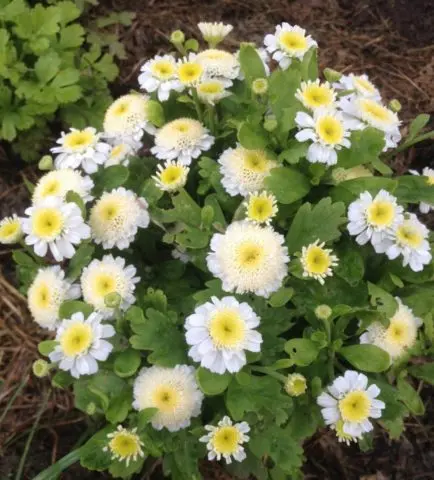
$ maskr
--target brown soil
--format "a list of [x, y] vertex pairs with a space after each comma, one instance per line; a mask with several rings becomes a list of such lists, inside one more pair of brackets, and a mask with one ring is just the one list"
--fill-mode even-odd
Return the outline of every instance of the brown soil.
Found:
[[[256, 41], [259, 45], [265, 33], [282, 21], [299, 24], [307, 29], [319, 43], [321, 66], [334, 68], [344, 72], [366, 72], [379, 85], [386, 99], [398, 98], [404, 107], [400, 115], [405, 123], [419, 112], [434, 112], [434, 3], [430, 0], [271, 0], [264, 1], [226, 0], [217, 1], [183, 0], [101, 0], [99, 6], [90, 11], [90, 16], [125, 10], [135, 11], [137, 15], [131, 27], [122, 27], [119, 31], [128, 51], [128, 59], [122, 62], [120, 79], [113, 89], [116, 95], [137, 87], [136, 78], [141, 64], [152, 55], [167, 50], [167, 37], [173, 29], [181, 28], [189, 37], [197, 34], [196, 23], [201, 20], [221, 20], [235, 25], [235, 30], [226, 43], [229, 48], [241, 41]], [[0, 428], [0, 479], [14, 478], [27, 437], [50, 383], [27, 376], [32, 361], [38, 357], [36, 344], [47, 336], [30, 321], [24, 298], [14, 287], [15, 280], [10, 259], [10, 249], [0, 247], [0, 413], [23, 380], [25, 385]], [[338, 445], [330, 431], [320, 432], [306, 444], [305, 478], [331, 480], [405, 480], [409, 479], [426, 480], [434, 478], [434, 411], [431, 388], [423, 387], [422, 394], [428, 407], [424, 418], [407, 418], [405, 434], [399, 442], [388, 440], [385, 434], [378, 432], [373, 452], [361, 453], [354, 447], [348, 448]], [[24, 478], [31, 479], [40, 471], [70, 451], [87, 429], [87, 422], [81, 413], [74, 410], [70, 394], [56, 390], [52, 392], [35, 436], [27, 459]], [[28, 194], [23, 183], [23, 176], [31, 180], [35, 178], [35, 167], [23, 169], [0, 147], [0, 217], [15, 212], [22, 213], [28, 201]], [[434, 161], [434, 144], [426, 143], [394, 159], [393, 165], [400, 174], [411, 165], [419, 168]], [[104, 475], [86, 471], [75, 465], [61, 477], [67, 480], [109, 478]], [[218, 468], [203, 464], [204, 479], [229, 480], [228, 476]], [[157, 467], [151, 479], [162, 478]]]

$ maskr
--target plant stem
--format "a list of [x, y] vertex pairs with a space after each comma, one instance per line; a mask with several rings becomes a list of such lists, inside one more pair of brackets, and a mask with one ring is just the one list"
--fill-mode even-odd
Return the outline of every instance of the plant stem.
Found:
[[1, 425], [7, 413], [11, 407], [15, 400], [27, 383], [29, 376], [25, 375], [18, 387], [12, 396], [9, 400], [7, 404], [0, 417], [0, 425]]
[[195, 105], [197, 115], [200, 122], [203, 123], [203, 117], [201, 105], [195, 86], [191, 90], [192, 95]]
[[46, 469], [38, 474], [33, 480], [52, 480], [58, 477], [60, 473], [73, 464], [77, 462], [80, 458], [80, 447], [79, 449], [74, 450]]
[[262, 373], [263, 373], [272, 377], [275, 378], [283, 383], [287, 382], [286, 381], [286, 377], [283, 375], [267, 367], [256, 366], [252, 366], [250, 367], [252, 371], [256, 371]]

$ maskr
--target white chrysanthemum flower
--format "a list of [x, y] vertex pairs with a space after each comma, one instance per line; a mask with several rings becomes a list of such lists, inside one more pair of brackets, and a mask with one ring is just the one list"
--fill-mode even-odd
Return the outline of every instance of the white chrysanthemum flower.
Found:
[[77, 312], [72, 315], [70, 319], [66, 319], [61, 322], [56, 334], [56, 340], [58, 343], [53, 352], [50, 353], [49, 357], [52, 362], [59, 362], [58, 366], [61, 370], [68, 371], [74, 378], [78, 378], [82, 375], [92, 375], [98, 371], [98, 365], [97, 361], [106, 361], [114, 346], [104, 339], [115, 335], [115, 329], [110, 325], [101, 324], [101, 316], [95, 312], [91, 313], [86, 320], [82, 312]]
[[135, 292], [135, 284], [139, 282], [140, 278], [135, 276], [137, 271], [135, 267], [131, 265], [125, 265], [125, 260], [119, 256], [115, 258], [111, 255], [105, 255], [102, 260], [95, 259], [84, 269], [80, 279], [82, 292], [85, 302], [89, 304], [105, 318], [109, 318], [114, 314], [114, 309], [107, 306], [105, 300], [107, 294], [116, 293], [121, 297], [121, 302], [119, 306], [120, 310], [127, 310], [135, 301], [134, 290]]
[[210, 302], [205, 303], [196, 308], [193, 314], [187, 317], [185, 323], [187, 344], [191, 346], [188, 354], [195, 362], [200, 362], [201, 366], [221, 375], [227, 371], [232, 373], [240, 371], [247, 362], [245, 351], [259, 352], [263, 337], [254, 329], [259, 326], [260, 319], [247, 302], [240, 303], [233, 297], [226, 296], [219, 300], [217, 297], [212, 297]]
[[394, 297], [398, 303], [398, 308], [392, 317], [390, 318], [388, 327], [384, 327], [380, 322], [373, 322], [368, 326], [367, 331], [360, 336], [360, 344], [372, 344], [384, 350], [389, 354], [392, 361], [400, 357], [408, 351], [416, 342], [418, 329], [422, 324], [422, 320], [416, 317], [410, 308], [403, 304], [399, 297]]
[[218, 422], [217, 427], [210, 425], [205, 425], [205, 429], [210, 433], [201, 437], [199, 441], [207, 444], [208, 456], [208, 460], [212, 461], [216, 459], [220, 461], [223, 456], [227, 464], [231, 464], [233, 459], [241, 463], [247, 457], [242, 443], [248, 442], [250, 438], [247, 434], [250, 430], [248, 423], [244, 422], [233, 424], [229, 416], [225, 416]]
[[142, 448], [144, 444], [137, 433], [137, 428], [129, 430], [119, 425], [114, 432], [108, 434], [107, 437], [109, 440], [108, 445], [103, 448], [103, 452], [110, 452], [112, 460], [117, 460], [120, 462], [125, 461], [128, 468], [131, 459], [134, 463], [138, 457], [144, 457], [145, 455]]
[[196, 60], [203, 68], [203, 73], [205, 77], [210, 78], [214, 78], [214, 77], [233, 80], [238, 77], [240, 69], [240, 65], [236, 55], [226, 51], [217, 49], [209, 49], [201, 52], [197, 55]]
[[312, 163], [321, 163], [329, 166], [337, 164], [337, 152], [343, 147], [350, 148], [351, 144], [349, 137], [351, 133], [346, 121], [340, 112], [321, 109], [316, 109], [312, 116], [304, 112], [298, 112], [295, 119], [297, 125], [300, 131], [294, 136], [299, 142], [312, 141], [307, 152], [307, 160]]
[[339, 426], [338, 423], [341, 419], [343, 423], [343, 432], [355, 438], [360, 438], [364, 433], [372, 430], [373, 426], [369, 419], [372, 418], [376, 419], [381, 417], [382, 413], [381, 410], [385, 408], [385, 404], [376, 398], [380, 394], [380, 390], [375, 384], [368, 386], [368, 378], [363, 374], [353, 371], [347, 370], [344, 375], [335, 379], [331, 386], [327, 387], [328, 393], [324, 392], [317, 398], [318, 405], [322, 407], [321, 413], [327, 425], [334, 425], [336, 430]]
[[272, 293], [280, 288], [283, 280], [287, 274], [287, 263], [289, 259], [284, 237], [269, 227], [261, 227], [247, 221], [240, 221], [230, 224], [224, 234], [214, 234], [211, 240], [211, 251], [207, 256], [207, 266], [211, 273], [222, 280], [224, 290], [228, 292], [234, 291], [240, 294], [251, 292], [263, 297], [267, 297]]
[[107, 155], [104, 167], [119, 165], [128, 166], [130, 158], [135, 155], [137, 151], [141, 148], [142, 144], [138, 141], [135, 145], [130, 142], [122, 140], [120, 142], [110, 146], [110, 150]]
[[195, 377], [195, 371], [193, 367], [185, 365], [178, 365], [173, 368], [167, 368], [156, 366], [142, 369], [134, 382], [134, 397], [133, 408], [139, 411], [148, 408], [155, 408], [159, 411], [152, 417], [151, 424], [157, 430], [167, 428], [171, 433], [190, 426], [191, 418], [200, 415], [203, 395], [199, 389]]
[[[257, 53], [261, 60], [263, 64], [265, 72], [265, 76], [269, 77], [270, 73], [270, 68], [269, 66], [270, 58], [266, 49], [262, 48], [255, 48], [256, 53]], [[239, 80], [244, 80], [245, 78], [243, 71], [240, 69], [238, 77]], [[239, 58], [240, 50], [238, 50], [235, 55], [239, 62]], [[252, 46], [255, 47], [254, 43]]]
[[[421, 175], [425, 177], [426, 179], [426, 183], [429, 185], [434, 187], [434, 168], [424, 167]], [[419, 206], [419, 209], [421, 213], [426, 214], [430, 212], [430, 211], [434, 209], [434, 204], [430, 204], [425, 202], [421, 202]], [[415, 170], [409, 170], [410, 173], [414, 175], [420, 175], [418, 174], [420, 173]]]
[[385, 251], [389, 259], [394, 259], [401, 255], [403, 256], [403, 266], [409, 266], [413, 271], [418, 272], [423, 270], [424, 266], [430, 263], [432, 258], [430, 250], [430, 245], [428, 241], [429, 230], [425, 225], [420, 222], [415, 214], [408, 214], [406, 218], [399, 223], [394, 231], [390, 240], [390, 244]]
[[148, 205], [145, 199], [138, 196], [133, 192], [121, 187], [108, 192], [105, 192], [92, 208], [90, 213], [89, 222], [92, 233], [92, 237], [97, 244], [102, 244], [104, 249], [110, 249], [114, 247], [121, 249], [127, 248], [134, 239], [139, 228], [145, 228], [149, 225], [150, 219], [148, 211]]
[[73, 284], [65, 278], [65, 273], [58, 265], [37, 270], [37, 274], [27, 292], [28, 306], [34, 320], [42, 327], [52, 329], [56, 327], [59, 319], [59, 309], [61, 304], [65, 301], [79, 298], [81, 293], [79, 285]]
[[380, 102], [381, 96], [379, 91], [372, 82], [371, 82], [366, 74], [358, 75], [354, 75], [352, 72], [348, 75], [342, 75], [338, 82], [334, 83], [333, 87], [344, 92], [348, 92], [347, 95], [351, 95], [355, 94], [361, 97], [371, 98]]
[[178, 61], [178, 68], [177, 73], [180, 81], [184, 87], [193, 87], [197, 85], [201, 79], [204, 74], [204, 69], [202, 65], [197, 61], [197, 54], [190, 52], [187, 56], [179, 60]]
[[307, 246], [303, 246], [302, 249], [301, 263], [303, 268], [303, 276], [313, 278], [319, 281], [323, 286], [325, 277], [333, 275], [333, 268], [338, 264], [338, 260], [337, 256], [333, 254], [331, 249], [324, 248], [325, 242], [319, 243], [321, 241], [317, 240], [315, 242]]
[[18, 242], [22, 239], [23, 235], [22, 225], [21, 220], [15, 213], [11, 217], [7, 217], [3, 218], [0, 222], [0, 244], [13, 244]]
[[209, 45], [212, 48], [219, 44], [233, 29], [233, 26], [229, 24], [224, 24], [221, 22], [198, 22], [198, 27], [204, 39]]
[[61, 137], [57, 140], [58, 146], [51, 148], [51, 152], [57, 155], [55, 159], [55, 167], [58, 169], [64, 169], [68, 168], [75, 169], [81, 166], [86, 173], [95, 173], [100, 165], [104, 163], [106, 155], [109, 149], [109, 145], [100, 141], [101, 134], [97, 133], [96, 129], [92, 127], [88, 127], [82, 130], [71, 128], [69, 133], [62, 132]]
[[197, 94], [200, 100], [205, 103], [210, 105], [214, 105], [222, 99], [227, 97], [231, 95], [226, 89], [232, 86], [232, 81], [224, 79], [214, 78], [209, 79], [205, 78], [199, 82], [196, 88]]
[[245, 196], [256, 191], [262, 190], [264, 186], [264, 179], [269, 176], [272, 169], [278, 166], [277, 162], [268, 157], [267, 152], [260, 150], [249, 150], [238, 145], [235, 149], [231, 148], [224, 151], [218, 160], [222, 177], [221, 182], [226, 192], [233, 196], [240, 195]]
[[44, 175], [39, 181], [35, 187], [32, 198], [33, 203], [37, 203], [42, 200], [50, 196], [54, 196], [64, 200], [68, 191], [72, 191], [78, 194], [83, 200], [85, 202], [91, 201], [94, 197], [90, 194], [95, 182], [88, 176], [84, 176], [78, 171], [69, 168], [67, 169], [53, 170]]
[[284, 385], [285, 390], [287, 394], [293, 397], [297, 397], [304, 394], [307, 389], [307, 382], [306, 378], [302, 375], [297, 373], [293, 373], [288, 375], [286, 381]]
[[140, 141], [145, 131], [150, 134], [155, 134], [155, 128], [148, 120], [148, 105], [149, 96], [133, 93], [122, 96], [113, 102], [108, 108], [105, 114], [104, 121], [104, 131], [109, 136], [131, 137], [136, 141]]
[[320, 83], [319, 79], [312, 81], [302, 82], [300, 87], [296, 92], [295, 97], [308, 109], [314, 111], [319, 108], [331, 109], [334, 107], [334, 103], [336, 99], [336, 93], [329, 83], [327, 82]]
[[158, 100], [162, 102], [168, 100], [172, 90], [179, 92], [183, 90], [184, 86], [178, 78], [176, 61], [174, 57], [170, 55], [161, 56], [157, 55], [152, 59], [146, 62], [141, 68], [141, 73], [138, 78], [139, 83], [141, 88], [150, 93], [157, 91]]
[[385, 190], [382, 190], [374, 197], [367, 191], [360, 194], [359, 199], [350, 204], [348, 210], [348, 216], [349, 222], [347, 227], [350, 235], [356, 235], [356, 242], [360, 245], [364, 245], [370, 241], [377, 253], [384, 253], [386, 249], [390, 244], [388, 240], [396, 229], [397, 225], [403, 220], [403, 207], [397, 204], [397, 199]]
[[349, 434], [344, 432], [344, 423], [342, 419], [340, 419], [334, 424], [330, 425], [330, 428], [336, 432], [336, 436], [338, 440], [339, 443], [344, 443], [348, 446], [353, 442], [357, 443], [359, 439], [359, 437], [355, 437]]
[[159, 164], [157, 167], [157, 171], [155, 176], [152, 176], [158, 188], [164, 191], [175, 192], [184, 187], [187, 181], [187, 178], [190, 168], [186, 166], [172, 160], [168, 160], [164, 165]]
[[210, 135], [207, 129], [199, 121], [189, 118], [179, 118], [168, 123], [158, 130], [155, 136], [155, 146], [151, 148], [151, 153], [155, 155], [158, 159], [167, 160], [173, 160], [177, 159], [179, 163], [188, 166], [192, 160], [200, 156], [202, 152], [210, 149], [214, 142], [214, 137]]
[[345, 115], [349, 117], [349, 125], [354, 129], [363, 129], [367, 125], [371, 126], [385, 133], [385, 145], [383, 152], [390, 148], [394, 148], [399, 143], [401, 136], [399, 129], [400, 121], [397, 114], [377, 101], [371, 98], [359, 97], [355, 95], [346, 97], [342, 97], [339, 102], [339, 106]]
[[278, 212], [277, 202], [275, 196], [265, 191], [261, 192], [262, 193], [256, 192], [250, 193], [246, 200], [243, 204], [246, 209], [247, 220], [252, 221], [253, 223], [269, 225]]
[[264, 44], [269, 53], [272, 54], [272, 58], [278, 62], [280, 67], [285, 71], [289, 66], [294, 58], [301, 60], [310, 48], [317, 47], [317, 43], [310, 35], [306, 35], [306, 31], [298, 26], [292, 26], [285, 22], [280, 25], [277, 25], [274, 34], [267, 34], [264, 39]]
[[27, 234], [25, 241], [26, 245], [31, 245], [38, 256], [44, 257], [49, 249], [57, 262], [61, 262], [65, 258], [72, 258], [75, 253], [75, 245], [80, 244], [82, 240], [90, 237], [90, 227], [85, 224], [79, 207], [74, 203], [64, 203], [61, 198], [53, 197], [47, 197], [25, 211], [28, 217], [22, 220], [23, 231]]

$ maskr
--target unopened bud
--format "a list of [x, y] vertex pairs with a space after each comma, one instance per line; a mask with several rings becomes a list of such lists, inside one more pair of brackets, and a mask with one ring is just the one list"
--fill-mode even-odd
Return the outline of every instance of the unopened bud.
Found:
[[48, 375], [50, 370], [50, 364], [46, 361], [42, 359], [39, 359], [34, 362], [32, 366], [32, 370], [35, 376], [41, 378], [42, 378]]
[[119, 293], [115, 292], [111, 292], [104, 297], [104, 302], [106, 307], [111, 308], [116, 308], [120, 306], [122, 299], [121, 295]]
[[180, 30], [176, 30], [171, 33], [170, 39], [171, 43], [175, 44], [183, 44], [185, 40], [185, 36], [183, 32]]
[[262, 95], [266, 93], [268, 89], [268, 83], [267, 79], [263, 78], [256, 78], [252, 83], [252, 89], [254, 93], [258, 95]]
[[42, 171], [47, 171], [52, 170], [53, 166], [53, 160], [51, 156], [49, 155], [44, 155], [40, 160], [38, 164], [38, 168]]
[[315, 312], [316, 317], [321, 320], [326, 320], [330, 317], [332, 313], [332, 309], [327, 305], [325, 304], [323, 304], [316, 307]]
[[398, 113], [402, 108], [402, 106], [398, 99], [392, 99], [389, 104], [390, 109], [395, 112]]
[[92, 415], [94, 415], [96, 411], [96, 406], [94, 402], [91, 402], [87, 404], [86, 409], [86, 413], [91, 416]]
[[289, 374], [285, 383], [284, 387], [287, 394], [293, 397], [297, 397], [305, 393], [307, 388], [307, 382], [304, 376], [300, 374], [295, 373], [293, 374]]
[[269, 116], [265, 118], [263, 125], [265, 130], [269, 131], [270, 132], [274, 131], [277, 128], [278, 124], [276, 118], [273, 116]]
[[342, 74], [334, 69], [326, 68], [323, 73], [324, 73], [324, 77], [327, 78], [325, 79], [331, 83], [336, 82], [338, 82], [342, 76]]

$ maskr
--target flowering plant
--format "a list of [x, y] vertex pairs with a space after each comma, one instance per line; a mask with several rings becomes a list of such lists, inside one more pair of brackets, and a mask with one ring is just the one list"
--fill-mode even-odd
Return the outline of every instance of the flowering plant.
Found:
[[[90, 128], [63, 133], [52, 151], [56, 159], [44, 158], [39, 166], [50, 170], [34, 187], [32, 204], [24, 218], [8, 217], [0, 225], [2, 243], [22, 242], [14, 257], [33, 319], [52, 336], [38, 346], [41, 354], [50, 360], [37, 360], [33, 370], [38, 376], [52, 375], [52, 384], [59, 388], [73, 387], [76, 407], [94, 418], [100, 428], [87, 442], [56, 465], [56, 474], [74, 460], [90, 470], [108, 470], [113, 477], [126, 478], [146, 468], [152, 457], [162, 457], [163, 472], [176, 480], [200, 479], [199, 459], [224, 462], [232, 475], [265, 479], [300, 478], [303, 459], [302, 442], [327, 424], [340, 442], [369, 445], [375, 428], [385, 428], [393, 439], [401, 435], [405, 416], [423, 414], [424, 407], [412, 379], [434, 383], [434, 364], [419, 359], [433, 355], [433, 268], [429, 232], [415, 213], [419, 203], [424, 214], [434, 206], [434, 170], [396, 177], [385, 161], [392, 154], [432, 135], [419, 133], [429, 120], [422, 114], [411, 123], [408, 136], [401, 141], [398, 101], [385, 106], [379, 92], [366, 75], [344, 75], [326, 69], [324, 82], [318, 78], [317, 44], [302, 28], [284, 23], [264, 39], [265, 50], [244, 42], [235, 54], [215, 47], [232, 28], [222, 24], [198, 24], [209, 49], [198, 51], [198, 42], [177, 31], [170, 37], [179, 54], [158, 55], [144, 64], [138, 80], [143, 93], [133, 92], [116, 100], [106, 112], [103, 133]], [[53, 466], [37, 478], [50, 478]]]

